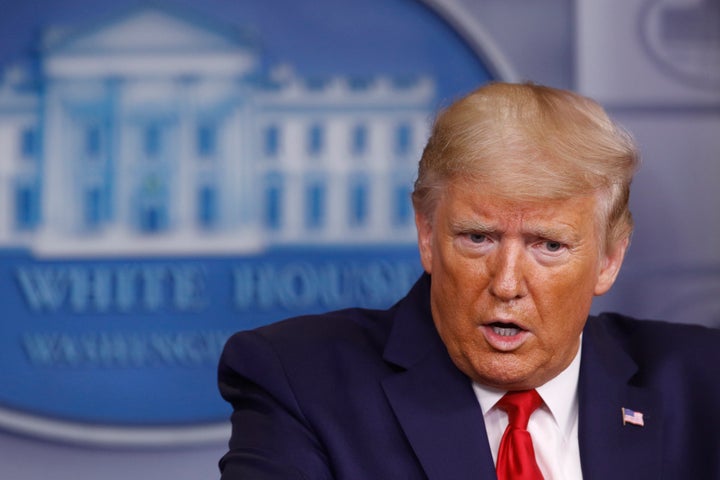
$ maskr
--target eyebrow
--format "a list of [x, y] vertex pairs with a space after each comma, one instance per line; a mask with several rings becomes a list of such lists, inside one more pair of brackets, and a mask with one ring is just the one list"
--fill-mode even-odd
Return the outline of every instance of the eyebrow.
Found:
[[551, 239], [565, 242], [566, 243], [577, 243], [581, 237], [573, 228], [557, 228], [541, 226], [530, 226], [527, 231], [530, 234], [539, 238]]
[[[577, 232], [570, 228], [557, 228], [540, 225], [529, 225], [522, 233], [535, 237], [556, 240], [571, 243], [577, 242], [581, 237]], [[453, 232], [473, 232], [485, 234], [496, 233], [498, 232], [503, 233], [498, 226], [474, 219], [470, 220], [464, 219], [452, 221], [450, 226]]]
[[467, 232], [469, 231], [483, 233], [490, 233], [497, 232], [498, 228], [481, 221], [473, 220], [454, 220], [450, 226], [452, 231], [457, 232]]

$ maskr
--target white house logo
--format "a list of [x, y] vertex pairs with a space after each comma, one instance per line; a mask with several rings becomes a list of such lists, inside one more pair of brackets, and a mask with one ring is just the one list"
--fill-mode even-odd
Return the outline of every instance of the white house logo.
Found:
[[[215, 390], [215, 368], [223, 343], [233, 331], [265, 324], [288, 316], [355, 305], [385, 307], [401, 296], [420, 274], [409, 195], [415, 170], [439, 96], [459, 92], [440, 92], [433, 68], [400, 76], [374, 72], [366, 74], [300, 75], [285, 61], [270, 65], [258, 37], [161, 6], [134, 9], [88, 27], [47, 31], [36, 59], [6, 68], [0, 83], [0, 284], [4, 302], [0, 346], [0, 427], [65, 441], [126, 445], [187, 443], [226, 438], [228, 409]], [[470, 79], [476, 84], [491, 78], [487, 74]]]
[[652, 59], [669, 75], [687, 84], [716, 91], [720, 88], [720, 3], [716, 0], [648, 0], [640, 16], [643, 41]]

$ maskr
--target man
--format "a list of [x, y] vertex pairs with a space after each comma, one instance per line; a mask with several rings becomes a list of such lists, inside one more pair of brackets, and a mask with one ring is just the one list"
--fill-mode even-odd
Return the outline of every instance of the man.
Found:
[[629, 243], [633, 223], [628, 208], [629, 188], [638, 160], [633, 142], [593, 101], [570, 92], [540, 86], [495, 83], [481, 88], [447, 108], [438, 118], [420, 163], [413, 196], [421, 261], [426, 272], [405, 298], [385, 312], [354, 309], [290, 320], [233, 336], [226, 346], [219, 368], [220, 393], [233, 405], [231, 447], [220, 463], [224, 479], [357, 479], [361, 480], [534, 478], [559, 479], [720, 479], [720, 388], [716, 371], [720, 361], [720, 338], [718, 330], [635, 320], [612, 313], [588, 318], [593, 297], [607, 292], [615, 281]]

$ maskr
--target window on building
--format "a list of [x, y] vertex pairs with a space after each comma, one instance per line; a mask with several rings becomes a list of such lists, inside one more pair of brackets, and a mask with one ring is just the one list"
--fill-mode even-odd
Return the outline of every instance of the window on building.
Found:
[[197, 208], [198, 218], [198, 222], [202, 227], [207, 228], [213, 227], [217, 223], [218, 215], [218, 199], [217, 190], [211, 186], [202, 186], [198, 193], [198, 203]]
[[315, 229], [323, 226], [325, 219], [326, 188], [324, 184], [320, 182], [312, 182], [307, 186], [306, 193], [306, 203], [305, 207], [306, 217], [306, 226], [311, 229]]
[[33, 158], [37, 155], [39, 143], [38, 133], [36, 129], [32, 127], [27, 127], [22, 130], [20, 134], [20, 153], [23, 158]]
[[396, 154], [401, 155], [406, 155], [411, 153], [412, 143], [412, 130], [410, 124], [406, 123], [398, 124], [395, 131], [395, 150]]
[[156, 204], [149, 204], [140, 209], [139, 221], [140, 229], [142, 232], [150, 234], [159, 232], [165, 230], [167, 226], [167, 217], [166, 212], [162, 205]]
[[312, 91], [321, 91], [327, 88], [327, 87], [330, 82], [328, 78], [324, 77], [310, 77], [305, 80], [305, 84], [308, 89]]
[[363, 226], [367, 221], [369, 210], [369, 189], [367, 181], [358, 179], [351, 186], [349, 190], [349, 214], [350, 224], [356, 226]]
[[373, 80], [369, 78], [363, 77], [351, 77], [348, 81], [350, 88], [357, 91], [367, 90], [373, 85]]
[[391, 221], [394, 226], [408, 226], [413, 220], [413, 211], [411, 201], [411, 188], [407, 185], [397, 185], [393, 193], [393, 204]]
[[217, 127], [213, 124], [202, 124], [198, 126], [196, 133], [196, 150], [199, 157], [207, 159], [216, 155], [217, 149]]
[[272, 173], [266, 180], [264, 194], [264, 222], [266, 227], [271, 230], [277, 230], [280, 228], [282, 219], [282, 184], [280, 176]]
[[97, 125], [90, 125], [86, 127], [84, 134], [84, 151], [86, 158], [95, 159], [99, 157], [101, 152], [101, 128]]
[[84, 221], [86, 227], [91, 229], [100, 225], [102, 218], [102, 197], [100, 188], [96, 187], [86, 190], [84, 197]]
[[366, 125], [356, 125], [353, 129], [352, 133], [351, 144], [351, 150], [353, 154], [358, 156], [363, 154], [367, 152], [368, 138], [368, 133]]
[[144, 178], [137, 192], [137, 220], [140, 231], [151, 234], [167, 230], [169, 227], [169, 201], [166, 182], [168, 181], [158, 174], [150, 174]]
[[309, 128], [308, 135], [308, 153], [312, 155], [318, 155], [322, 152], [324, 145], [324, 132], [322, 126], [318, 124], [314, 124]]
[[157, 125], [150, 125], [145, 128], [143, 135], [143, 148], [144, 154], [148, 157], [155, 157], [159, 155], [161, 150], [162, 133], [161, 128]]
[[280, 131], [278, 127], [274, 125], [270, 125], [265, 129], [264, 136], [264, 153], [266, 157], [274, 158], [279, 154], [280, 148]]
[[29, 185], [21, 185], [16, 188], [15, 193], [15, 222], [18, 230], [30, 230], [37, 226], [39, 219], [39, 202], [37, 189]]

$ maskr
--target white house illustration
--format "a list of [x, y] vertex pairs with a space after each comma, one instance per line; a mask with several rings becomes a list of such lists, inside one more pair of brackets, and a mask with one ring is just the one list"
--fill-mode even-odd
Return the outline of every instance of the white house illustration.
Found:
[[163, 7], [152, 6], [131, 10], [90, 28], [46, 32], [37, 61], [7, 69], [0, 81], [0, 248], [27, 248], [41, 255], [98, 255], [245, 252], [283, 244], [410, 244], [415, 236], [409, 195], [418, 159], [428, 131], [435, 84], [427, 75], [398, 79], [387, 76], [302, 78], [286, 65], [264, 67], [256, 41], [241, 32]]

